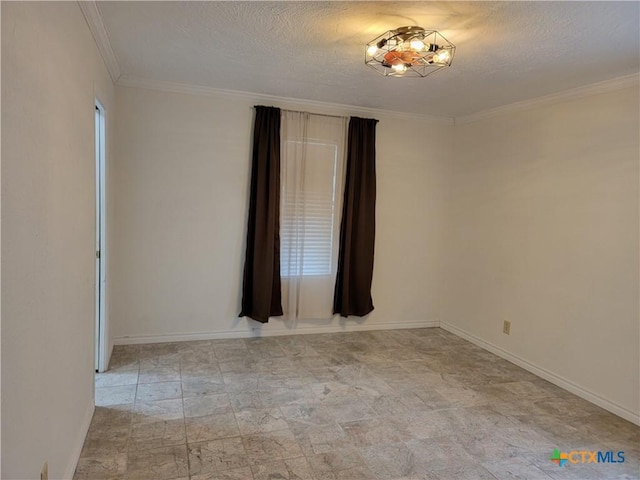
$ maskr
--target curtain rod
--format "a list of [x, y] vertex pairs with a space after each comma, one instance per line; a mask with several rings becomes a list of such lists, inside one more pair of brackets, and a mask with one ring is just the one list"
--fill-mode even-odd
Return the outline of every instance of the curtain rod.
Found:
[[281, 109], [282, 111], [286, 111], [294, 113], [305, 113], [313, 115], [328, 117], [335, 118], [347, 119], [350, 117], [337, 115], [324, 114], [309, 112], [294, 110], [285, 109]]
[[279, 109], [282, 111], [286, 111], [296, 113], [304, 113], [308, 114], [321, 116], [334, 118], [338, 118], [347, 119], [351, 117], [346, 116], [335, 115], [316, 113], [311, 112], [294, 110], [286, 109], [281, 109], [283, 108]]

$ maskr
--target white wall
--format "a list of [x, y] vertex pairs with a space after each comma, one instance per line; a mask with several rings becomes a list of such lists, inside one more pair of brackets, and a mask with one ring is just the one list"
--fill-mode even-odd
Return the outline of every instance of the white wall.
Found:
[[[640, 322], [639, 317], [639, 112], [638, 87], [634, 87], [456, 126], [446, 205], [444, 286], [441, 318], [443, 325], [509, 355], [525, 364], [543, 369], [540, 373], [638, 423], [640, 382], [639, 361]], [[502, 321], [511, 320], [511, 335], [502, 334]]]
[[2, 478], [8, 480], [39, 478], [42, 465], [48, 460], [49, 478], [59, 479], [72, 476], [93, 408], [94, 250], [95, 233], [94, 154], [94, 99], [97, 94], [105, 106], [109, 121], [113, 119], [114, 89], [80, 9], [75, 2], [30, 3], [2, 2], [2, 346]]
[[[254, 104], [265, 104], [264, 99], [219, 94], [193, 95], [117, 86], [117, 147], [114, 174], [114, 216], [111, 270], [111, 314], [116, 340], [123, 342], [193, 338], [197, 335], [220, 336], [247, 335], [259, 323], [239, 317], [243, 267]], [[442, 196], [439, 162], [449, 155], [451, 126], [385, 115], [379, 116], [377, 149], [378, 187], [376, 256], [372, 294], [376, 309], [365, 322], [350, 319], [343, 328], [337, 318], [330, 324], [300, 322], [296, 332], [306, 329], [376, 328], [425, 324], [437, 319], [437, 238]], [[280, 101], [275, 105], [324, 113], [350, 114], [335, 107], [319, 105], [293, 105]], [[277, 317], [262, 328], [262, 334], [282, 332], [287, 327]]]

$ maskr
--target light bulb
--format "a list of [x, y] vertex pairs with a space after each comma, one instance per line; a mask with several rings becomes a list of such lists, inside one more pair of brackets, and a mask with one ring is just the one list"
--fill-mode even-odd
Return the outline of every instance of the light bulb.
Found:
[[437, 63], [446, 63], [450, 60], [451, 56], [450, 51], [448, 50], [439, 50], [434, 56], [434, 61]]
[[411, 49], [413, 49], [415, 51], [419, 51], [423, 50], [425, 46], [423, 42], [421, 40], [413, 39], [415, 40], [411, 40], [410, 43]]
[[391, 68], [398, 73], [405, 73], [407, 70], [407, 66], [401, 63], [399, 64], [393, 64]]
[[373, 45], [372, 45], [367, 48], [367, 54], [370, 56], [374, 56], [375, 54], [378, 50], [377, 46]]

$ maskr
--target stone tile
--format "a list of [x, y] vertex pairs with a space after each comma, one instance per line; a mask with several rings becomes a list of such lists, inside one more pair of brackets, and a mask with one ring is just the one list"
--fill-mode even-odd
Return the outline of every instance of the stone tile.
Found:
[[218, 358], [218, 367], [222, 373], [254, 374], [263, 370], [263, 362], [260, 361], [251, 357], [246, 354], [244, 356], [233, 358], [228, 358], [222, 359]]
[[382, 445], [369, 446], [360, 449], [361, 454], [371, 471], [380, 479], [392, 479], [404, 477], [426, 472], [425, 463], [430, 459], [414, 452], [405, 443], [399, 442]]
[[537, 406], [537, 403], [524, 397], [516, 401], [506, 400], [496, 398], [494, 401], [490, 402], [490, 406], [505, 416], [524, 416], [547, 415], [554, 415]]
[[117, 354], [114, 353], [109, 361], [108, 370], [135, 370], [139, 368], [139, 359], [137, 353]]
[[483, 463], [483, 467], [491, 473], [497, 478], [501, 480], [548, 480], [551, 478], [540, 469], [526, 460], [521, 458], [511, 458], [508, 460], [496, 460]]
[[214, 349], [221, 348], [237, 348], [246, 349], [246, 344], [245, 339], [241, 338], [229, 338], [227, 339], [217, 339], [211, 340], [212, 345]]
[[379, 378], [372, 377], [370, 378], [361, 378], [355, 381], [354, 387], [358, 397], [364, 400], [368, 400], [380, 397], [393, 395], [396, 391], [386, 382]]
[[[177, 352], [169, 353], [171, 352], [159, 353], [152, 353], [156, 350], [151, 349], [147, 351], [144, 347], [148, 347], [145, 345], [141, 347], [141, 352], [144, 351], [148, 354], [141, 353], [139, 362], [141, 370], [154, 369], [154, 368], [169, 367], [179, 369], [179, 356]], [[151, 344], [150, 347], [154, 347], [154, 344]], [[177, 346], [173, 347], [177, 350]], [[161, 352], [161, 349], [157, 352]]]
[[289, 429], [243, 436], [242, 439], [244, 446], [251, 464], [256, 465], [270, 462], [278, 460], [282, 460], [304, 456], [302, 450], [298, 444], [293, 433]]
[[402, 440], [398, 434], [396, 426], [388, 419], [384, 417], [378, 417], [351, 422], [339, 423], [344, 431], [350, 438], [353, 446], [360, 447], [390, 443], [395, 443]]
[[253, 360], [246, 346], [242, 340], [238, 339], [241, 343], [234, 344], [230, 343], [224, 344], [219, 344], [214, 341], [213, 346], [214, 353], [219, 363], [228, 362], [239, 359], [251, 358]]
[[[423, 480], [513, 478], [595, 479], [640, 477], [640, 428], [625, 421], [441, 329], [346, 333], [161, 344], [115, 348], [109, 371], [96, 377], [97, 397], [105, 402], [129, 402], [96, 407], [74, 479], [113, 480], [171, 476], [171, 480], [224, 480], [253, 479], [252, 469], [260, 476], [315, 478], [319, 480]], [[548, 460], [553, 449], [564, 448], [626, 452], [624, 464], [580, 465], [560, 468]], [[151, 452], [184, 447], [187, 440], [191, 471], [155, 472], [144, 467], [145, 460], [161, 467], [172, 462], [149, 460]], [[134, 462], [129, 469], [127, 455], [132, 455]], [[137, 387], [137, 399], [130, 397]]]
[[218, 394], [226, 392], [224, 384], [213, 380], [207, 380], [203, 381], [188, 379], [182, 382], [183, 397], [186, 398], [201, 395]]
[[288, 425], [280, 409], [274, 408], [255, 410], [243, 410], [235, 413], [239, 428], [242, 435], [274, 431], [288, 428]]
[[156, 343], [139, 344], [141, 356], [145, 352], [151, 352], [157, 355], [157, 354], [174, 353], [178, 352], [181, 347], [185, 342], [160, 342]]
[[208, 340], [201, 341], [181, 342], [178, 351], [181, 365], [192, 364], [199, 364], [218, 363], [214, 353], [212, 342]]
[[232, 393], [236, 393], [253, 392], [258, 390], [258, 383], [260, 375], [256, 373], [245, 373], [223, 372], [223, 379], [227, 392]]
[[472, 388], [456, 387], [448, 387], [438, 386], [433, 390], [442, 397], [447, 399], [453, 407], [467, 407], [483, 405], [490, 405], [492, 401], [492, 397]]
[[525, 456], [530, 452], [519, 442], [512, 443], [507, 439], [502, 436], [500, 430], [483, 429], [472, 432], [467, 431], [459, 436], [460, 445], [464, 448], [466, 452], [475, 458], [483, 462], [491, 460]]
[[135, 450], [129, 452], [127, 463], [127, 469], [126, 478], [132, 480], [165, 480], [188, 476], [188, 462], [186, 445], [178, 445], [180, 446], [165, 447], [149, 450], [139, 451]]
[[506, 427], [497, 429], [496, 431], [500, 438], [511, 445], [521, 448], [529, 452], [552, 452], [555, 444], [545, 437], [537, 433], [521, 427], [517, 427]]
[[279, 347], [276, 346], [272, 347], [255, 347], [249, 348], [249, 355], [253, 358], [259, 361], [271, 360], [275, 358], [281, 358], [285, 356], [284, 351]]
[[311, 469], [306, 459], [302, 457], [300, 458], [290, 459], [262, 464], [251, 467], [254, 480], [271, 480], [275, 479], [290, 480], [317, 480]]
[[181, 366], [181, 372], [183, 380], [186, 378], [191, 378], [195, 380], [200, 379], [200, 380], [215, 379], [218, 383], [222, 382], [221, 372], [218, 363], [187, 363]]
[[334, 419], [327, 409], [327, 408], [320, 404], [312, 404], [304, 403], [306, 404], [281, 406], [280, 409], [288, 422], [294, 422], [312, 425], [324, 425], [333, 423]]
[[508, 401], [516, 401], [520, 398], [524, 397], [534, 401], [547, 399], [551, 396], [549, 391], [531, 382], [523, 381], [518, 382], [510, 382], [494, 384], [485, 387], [483, 391], [495, 396], [500, 399]]
[[189, 371], [182, 371], [182, 384], [183, 394], [184, 398], [202, 395], [226, 393], [225, 385], [222, 376], [218, 368], [204, 368], [200, 367]]
[[347, 471], [357, 469], [367, 469], [365, 462], [357, 450], [353, 448], [346, 448], [341, 450], [331, 451], [319, 454], [307, 455], [307, 459], [312, 469], [316, 475], [321, 478], [332, 477], [337, 477], [338, 472]]
[[96, 406], [106, 406], [126, 404], [130, 404], [134, 402], [135, 398], [137, 385], [133, 384], [134, 385], [128, 385], [104, 387], [99, 387], [95, 389], [95, 402]]
[[570, 417], [586, 417], [592, 415], [598, 415], [603, 413], [602, 409], [578, 397], [573, 397], [569, 398], [551, 398], [534, 402], [536, 407], [540, 410], [542, 414], [556, 415]]
[[229, 397], [231, 405], [234, 411], [237, 412], [244, 410], [257, 410], [264, 409], [265, 407], [259, 392], [243, 392], [241, 393], [230, 393]]
[[93, 427], [89, 431], [86, 437], [81, 453], [81, 457], [96, 457], [109, 455], [114, 456], [121, 453], [126, 453], [128, 448], [130, 432], [130, 425], [115, 427], [112, 426], [100, 428]]
[[104, 455], [89, 457], [83, 457], [79, 459], [73, 479], [76, 480], [120, 480], [125, 478], [124, 476], [127, 469], [127, 453], [121, 453], [113, 455]]
[[95, 432], [96, 430], [122, 427], [131, 425], [134, 407], [133, 404], [127, 404], [123, 405], [120, 405], [104, 407], [96, 406], [90, 426], [90, 432]]
[[146, 402], [182, 398], [181, 382], [163, 382], [161, 383], [150, 383], [138, 385], [136, 396], [136, 402]]
[[415, 387], [411, 389], [412, 393], [419, 398], [419, 399], [424, 405], [423, 410], [434, 410], [450, 408], [454, 408], [454, 403], [449, 399], [434, 390], [432, 386], [427, 381], [427, 384], [419, 387]]
[[384, 416], [385, 415], [410, 414], [416, 411], [416, 403], [420, 403], [423, 408], [426, 408], [426, 404], [413, 392], [407, 392], [406, 395], [387, 395], [375, 396], [364, 400], [371, 409], [378, 415]]
[[230, 412], [225, 414], [201, 416], [185, 419], [186, 433], [188, 442], [193, 443], [237, 436], [240, 434], [234, 415]]
[[544, 467], [535, 465], [540, 469], [550, 478], [557, 480], [590, 480], [613, 479], [620, 480], [632, 479], [637, 480], [640, 474], [637, 470], [631, 478], [619, 474], [623, 472], [615, 472], [608, 468], [609, 472], [602, 472], [605, 474], [600, 474], [593, 466], [586, 464], [566, 464], [561, 467], [556, 464], [549, 464]]
[[640, 448], [640, 426], [635, 425], [628, 421], [614, 415], [608, 412], [603, 411], [600, 413], [595, 413], [580, 420], [587, 430], [606, 442], [610, 441], [620, 441], [627, 442]]
[[318, 401], [325, 403], [342, 403], [352, 401], [357, 397], [357, 393], [354, 387], [340, 382], [323, 382], [325, 383], [313, 384], [311, 386], [311, 390], [316, 396]]
[[[442, 470], [435, 473], [428, 473], [425, 479], [449, 480], [453, 479], [458, 480], [496, 480], [495, 476], [481, 465], [476, 465], [472, 466], [456, 467], [450, 469]], [[415, 479], [423, 480], [419, 476]]]
[[114, 345], [113, 349], [112, 356], [127, 355], [133, 355], [138, 356], [140, 349], [140, 344], [130, 344], [128, 345]]
[[535, 376], [529, 381], [547, 392], [550, 397], [563, 398], [572, 398], [576, 396], [568, 391], [541, 378]]
[[251, 468], [247, 467], [243, 468], [221, 471], [202, 475], [197, 475], [191, 476], [191, 480], [251, 480], [254, 478], [252, 473]]
[[198, 417], [230, 413], [233, 411], [229, 398], [227, 394], [215, 394], [213, 395], [203, 395], [184, 399], [184, 413], [186, 418], [193, 417]]
[[288, 336], [284, 337], [280, 337], [277, 339], [281, 348], [288, 357], [319, 357], [318, 353], [306, 340], [303, 336]]
[[[424, 473], [412, 474], [401, 477], [397, 477], [392, 480], [447, 480], [454, 479], [458, 480], [458, 477], [452, 476], [442, 477], [438, 477], [435, 473], [431, 472], [422, 472]], [[468, 478], [471, 480], [475, 480], [475, 477], [462, 477], [464, 478]], [[491, 474], [490, 479], [493, 480], [497, 480]], [[452, 473], [458, 473], [456, 470]], [[479, 479], [483, 477], [478, 477]]]
[[136, 403], [133, 421], [135, 423], [155, 422], [165, 420], [170, 420], [183, 419], [184, 417], [182, 399], [172, 399], [170, 400], [166, 400], [151, 402], [142, 402]]
[[445, 411], [427, 411], [423, 412], [419, 411], [412, 415], [397, 415], [390, 418], [397, 427], [398, 433], [404, 439], [423, 439], [432, 438], [449, 435], [455, 430], [454, 422], [445, 413]]
[[127, 385], [134, 385], [138, 383], [138, 370], [137, 363], [134, 370], [112, 370], [102, 373], [96, 373], [95, 378], [95, 385], [97, 388]]
[[168, 363], [169, 364], [149, 365], [141, 364], [139, 376], [139, 384], [149, 383], [170, 382], [180, 381], [180, 369], [178, 364]]
[[181, 445], [186, 443], [185, 427], [182, 419], [171, 420], [147, 423], [134, 424], [131, 429], [131, 433], [129, 449], [139, 451]]
[[475, 431], [481, 429], [510, 428], [517, 426], [517, 420], [503, 415], [490, 406], [484, 405], [479, 406], [446, 409], [439, 412], [440, 416], [445, 418], [449, 423], [451, 428], [455, 428], [457, 432], [466, 431]]
[[596, 434], [587, 430], [581, 418], [577, 419], [553, 415], [520, 415], [511, 417], [515, 424], [520, 427], [544, 436], [552, 442], [558, 445], [588, 445], [597, 443], [600, 440]]
[[421, 466], [422, 470], [417, 470], [416, 473], [423, 471], [436, 471], [457, 468], [463, 468], [470, 467], [477, 464], [477, 460], [468, 453], [462, 445], [460, 439], [454, 435], [418, 440], [413, 440], [405, 443], [409, 450]]
[[130, 424], [121, 426], [108, 426], [101, 428], [90, 428], [85, 439], [80, 456], [83, 457], [95, 457], [109, 455], [116, 455], [120, 453], [126, 453], [129, 445], [129, 436], [131, 432]]
[[188, 448], [190, 471], [190, 476], [203, 475], [209, 475], [224, 471], [237, 469], [249, 466], [249, 461], [241, 439], [240, 437], [229, 438], [192, 444], [189, 444]]
[[338, 422], [346, 422], [360, 420], [367, 418], [375, 417], [376, 413], [363, 401], [359, 400], [348, 400], [341, 403], [329, 403], [325, 404], [325, 408], [334, 419]]
[[259, 392], [263, 405], [267, 408], [288, 405], [297, 405], [315, 402], [316, 398], [309, 387], [300, 387], [298, 388], [272, 388], [268, 390]]
[[259, 376], [257, 390], [263, 392], [268, 392], [277, 389], [300, 389], [305, 387], [303, 380], [299, 377], [298, 372], [280, 373], [274, 373], [271, 372], [267, 373], [263, 373]]
[[351, 440], [337, 423], [319, 426], [302, 424], [293, 424], [291, 428], [298, 443], [306, 456], [320, 454], [335, 451], [340, 451], [346, 448], [351, 448]]

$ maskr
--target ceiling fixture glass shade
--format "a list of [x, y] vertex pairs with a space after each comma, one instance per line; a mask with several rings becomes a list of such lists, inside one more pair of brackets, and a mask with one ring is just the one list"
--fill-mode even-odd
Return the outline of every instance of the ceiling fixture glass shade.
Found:
[[433, 30], [427, 30], [418, 26], [404, 26], [384, 33], [367, 44], [365, 52], [365, 64], [373, 68], [383, 75], [399, 77], [425, 77], [441, 69], [451, 65], [455, 53], [456, 47], [437, 31]]

